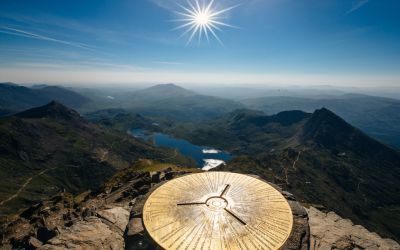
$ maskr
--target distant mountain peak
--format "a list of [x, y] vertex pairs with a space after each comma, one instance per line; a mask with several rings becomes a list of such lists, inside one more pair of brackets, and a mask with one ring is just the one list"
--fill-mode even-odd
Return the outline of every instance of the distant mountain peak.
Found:
[[315, 110], [311, 117], [309, 122], [312, 123], [318, 127], [322, 126], [327, 125], [329, 124], [335, 131], [339, 130], [343, 132], [351, 132], [355, 130], [355, 128], [348, 123], [343, 119], [330, 110], [324, 107], [323, 108]]
[[312, 139], [322, 144], [332, 146], [337, 144], [340, 140], [339, 138], [343, 139], [356, 131], [356, 129], [349, 124], [344, 120], [331, 111], [325, 108], [320, 108], [322, 109], [315, 110], [308, 121], [305, 125], [303, 131], [303, 135], [305, 139]]
[[173, 83], [167, 83], [163, 84], [158, 84], [150, 87], [147, 89], [156, 88], [171, 88], [184, 89], [184, 88], [180, 86]]
[[80, 114], [75, 111], [66, 107], [60, 103], [59, 103], [55, 101], [51, 101], [51, 102], [43, 106], [35, 108], [30, 109], [19, 113], [14, 116], [16, 116], [22, 118], [28, 118], [35, 119], [49, 117], [47, 118], [52, 118], [66, 120], [74, 120], [81, 119]]
[[139, 93], [141, 95], [145, 95], [159, 99], [169, 98], [174, 97], [185, 97], [197, 95], [195, 92], [189, 90], [177, 85], [170, 83], [166, 84], [161, 84], [157, 85], [141, 90], [140, 90], [135, 93]]
[[175, 87], [182, 88], [182, 87], [173, 83], [168, 83], [164, 84], [160, 84], [155, 86], [160, 86]]
[[346, 150], [356, 152], [362, 155], [376, 155], [383, 152], [386, 158], [394, 158], [398, 157], [398, 152], [383, 144], [371, 138], [358, 129], [354, 127], [333, 112], [325, 108], [322, 108], [315, 111], [311, 116], [303, 128], [302, 138], [304, 142], [308, 142], [312, 141], [327, 148], [337, 150]]

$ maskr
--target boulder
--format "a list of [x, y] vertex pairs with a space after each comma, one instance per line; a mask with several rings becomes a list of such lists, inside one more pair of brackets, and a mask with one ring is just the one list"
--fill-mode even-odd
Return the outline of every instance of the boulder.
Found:
[[36, 249], [42, 246], [42, 242], [37, 239], [33, 237], [30, 237], [28, 241], [28, 247], [33, 248], [31, 249]]
[[127, 229], [126, 237], [127, 236], [133, 236], [138, 234], [142, 234], [144, 232], [144, 228], [142, 219], [140, 218], [132, 218], [129, 222]]
[[85, 221], [80, 221], [75, 224], [69, 228], [62, 230], [60, 234], [54, 238], [50, 240], [44, 245], [38, 248], [42, 250], [76, 249], [76, 250], [80, 249], [119, 250], [124, 249], [124, 240], [121, 234], [113, 230], [100, 219], [93, 217]]
[[98, 214], [99, 217], [106, 220], [111, 223], [123, 232], [124, 232], [129, 220], [129, 216], [130, 214], [128, 211], [121, 207], [115, 207], [110, 209], [99, 211]]

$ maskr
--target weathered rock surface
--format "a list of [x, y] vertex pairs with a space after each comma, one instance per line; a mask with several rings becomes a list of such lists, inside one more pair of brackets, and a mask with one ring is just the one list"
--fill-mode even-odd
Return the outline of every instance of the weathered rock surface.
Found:
[[[51, 199], [32, 206], [11, 222], [4, 225], [0, 232], [2, 237], [0, 249], [125, 249], [126, 235], [136, 234], [133, 230], [137, 230], [137, 233], [143, 231], [141, 220], [131, 220], [130, 227], [127, 226], [131, 218], [140, 217], [142, 208], [148, 193], [161, 181], [173, 178], [178, 175], [186, 174], [183, 172], [177, 172], [169, 169], [158, 172], [138, 172], [130, 170], [117, 174], [110, 182], [106, 183], [102, 191], [95, 193], [85, 193], [75, 197], [69, 194], [63, 193]], [[136, 238], [135, 244], [141, 244], [141, 240]]]
[[102, 220], [95, 217], [94, 218], [90, 218], [84, 221], [80, 221], [68, 228], [62, 229], [59, 235], [52, 239], [48, 241], [48, 243], [42, 246], [37, 249], [44, 250], [74, 249], [106, 249], [115, 250], [124, 249], [124, 240], [122, 236], [118, 231], [114, 230], [101, 221]]
[[99, 217], [106, 220], [110, 223], [111, 223], [116, 227], [122, 232], [124, 232], [129, 220], [129, 214], [130, 214], [126, 209], [119, 207], [109, 209], [100, 211], [97, 213]]
[[396, 242], [390, 239], [383, 239], [378, 234], [369, 232], [367, 229], [359, 225], [354, 225], [350, 220], [342, 218], [333, 212], [324, 213], [315, 208], [311, 207], [308, 210], [310, 230], [310, 250], [341, 249], [345, 250], [352, 249], [367, 249], [396, 250], [400, 250], [400, 245]]

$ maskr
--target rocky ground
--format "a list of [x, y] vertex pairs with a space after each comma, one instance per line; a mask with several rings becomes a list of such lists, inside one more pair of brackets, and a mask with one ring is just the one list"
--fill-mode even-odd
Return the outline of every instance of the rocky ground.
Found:
[[362, 226], [353, 224], [350, 220], [342, 218], [333, 212], [324, 213], [315, 208], [311, 207], [306, 211], [308, 212], [311, 238], [310, 236], [310, 249], [378, 249], [400, 249], [400, 247], [398, 243], [390, 239], [383, 239], [378, 234], [370, 232]]
[[[103, 249], [158, 249], [144, 231], [142, 220], [142, 208], [149, 194], [165, 181], [188, 173], [183, 171], [172, 171], [172, 168], [156, 172], [138, 172], [131, 170], [118, 174], [109, 182], [105, 186], [101, 192], [93, 193], [87, 192], [75, 197], [69, 194], [63, 193], [47, 201], [42, 202], [30, 208], [4, 225], [1, 231], [2, 238], [1, 249]], [[307, 210], [297, 202], [294, 196], [287, 192], [281, 191], [288, 200], [294, 215], [294, 224], [292, 234], [282, 249], [396, 249], [400, 249], [399, 245], [392, 240], [384, 239], [360, 226], [353, 225], [351, 221], [343, 219], [333, 213], [324, 213], [312, 207]]]

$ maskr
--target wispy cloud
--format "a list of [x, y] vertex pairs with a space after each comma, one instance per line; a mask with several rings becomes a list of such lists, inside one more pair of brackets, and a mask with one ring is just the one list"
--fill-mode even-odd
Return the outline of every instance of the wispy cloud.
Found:
[[[10, 23], [9, 27], [16, 23], [22, 27], [31, 27], [35, 28], [35, 32], [42, 30], [51, 30], [52, 34], [60, 34], [60, 36], [78, 37], [90, 37], [91, 40], [97, 43], [109, 44], [128, 45], [132, 44], [132, 41], [139, 40], [162, 44], [176, 44], [171, 37], [167, 37], [163, 34], [151, 32], [147, 30], [137, 30], [134, 32], [130, 32], [121, 28], [115, 28], [99, 27], [83, 23], [72, 19], [49, 15], [45, 14], [41, 14], [40, 17], [23, 15], [12, 13], [5, 13], [0, 11], [0, 18], [6, 19]], [[171, 6], [173, 0], [164, 0], [167, 1], [171, 1]]]
[[68, 71], [68, 70], [77, 72], [94, 71], [100, 71], [127, 72], [145, 72], [151, 70], [151, 68], [148, 68], [130, 64], [121, 64], [105, 62], [101, 60], [97, 61], [92, 60], [90, 61], [81, 61], [78, 63], [73, 63], [59, 61], [39, 62], [21, 62], [8, 64], [5, 66], [0, 65], [0, 69], [5, 68], [23, 69], [32, 70], [37, 70], [39, 69], [47, 71], [52, 71], [56, 70], [63, 71]]
[[171, 65], [180, 65], [184, 64], [182, 62], [168, 61], [154, 61], [151, 63], [156, 64]]
[[359, 0], [355, 2], [353, 2], [352, 8], [345, 13], [348, 14], [349, 14], [355, 11], [356, 11], [361, 8], [369, 2], [369, 0]]
[[0, 33], [23, 37], [39, 40], [49, 41], [79, 48], [89, 50], [94, 50], [94, 48], [86, 44], [77, 42], [73, 42], [54, 38], [34, 33], [24, 30], [14, 28], [6, 26], [0, 26]]

